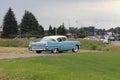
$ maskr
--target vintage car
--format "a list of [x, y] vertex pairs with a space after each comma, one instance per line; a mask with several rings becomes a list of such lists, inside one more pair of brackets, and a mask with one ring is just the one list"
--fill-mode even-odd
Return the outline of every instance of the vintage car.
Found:
[[68, 41], [67, 37], [65, 36], [48, 36], [44, 37], [40, 40], [42, 41], [36, 42], [30, 42], [29, 45], [29, 50], [37, 51], [35, 52], [37, 53], [41, 53], [43, 51], [51, 51], [51, 53], [56, 53], [68, 50], [72, 50], [73, 52], [77, 52], [80, 48], [80, 42], [78, 41]]

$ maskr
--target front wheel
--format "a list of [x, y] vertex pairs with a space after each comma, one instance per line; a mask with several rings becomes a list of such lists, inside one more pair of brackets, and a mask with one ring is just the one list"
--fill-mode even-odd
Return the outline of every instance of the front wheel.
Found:
[[38, 53], [38, 54], [42, 52], [43, 51], [37, 50], [36, 53]]
[[74, 49], [73, 47], [72, 52], [78, 52], [79, 48], [80, 47], [76, 45], [75, 47], [74, 45]]
[[53, 53], [58, 53], [60, 51], [56, 48], [55, 48], [50, 52]]

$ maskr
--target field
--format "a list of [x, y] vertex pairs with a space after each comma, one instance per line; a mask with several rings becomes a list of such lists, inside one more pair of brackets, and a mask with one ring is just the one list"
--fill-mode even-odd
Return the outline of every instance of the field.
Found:
[[0, 80], [119, 80], [120, 78], [120, 58], [120, 54], [116, 52], [96, 52], [88, 52], [86, 53], [79, 53], [75, 54], [69, 53], [65, 53], [57, 55], [42, 56], [29, 58], [9, 59], [0, 60]]
[[[116, 46], [109, 44], [103, 44], [100, 42], [96, 41], [80, 40], [81, 44], [81, 48], [79, 53], [75, 54], [71, 52], [66, 52], [61, 54], [57, 54], [35, 57], [27, 58], [9, 59], [4, 59], [0, 60], [0, 80], [119, 80], [120, 78], [120, 57], [119, 51], [120, 53], [120, 46]], [[0, 55], [5, 54], [9, 54], [13, 53], [18, 54], [26, 54], [33, 53], [33, 54], [36, 53], [32, 51], [32, 52], [28, 50], [28, 45], [30, 41], [39, 41], [37, 40], [32, 40], [14, 39], [0, 39]]]
[[[105, 51], [109, 51], [120, 52], [120, 46], [116, 46], [111, 44], [104, 44], [99, 41], [87, 40], [80, 40], [81, 44], [81, 49], [88, 50], [94, 50]], [[29, 40], [31, 39], [0, 39], [0, 47], [15, 47], [19, 48], [17, 47], [22, 48], [28, 48], [28, 46], [30, 41], [41, 41], [38, 39], [34, 40], [34, 39]]]

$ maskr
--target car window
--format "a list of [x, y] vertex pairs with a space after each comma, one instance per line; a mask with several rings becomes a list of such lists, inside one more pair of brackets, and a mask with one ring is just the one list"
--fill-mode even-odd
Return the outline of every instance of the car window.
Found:
[[51, 39], [48, 40], [51, 41], [55, 42], [57, 40], [55, 40], [51, 38]]
[[67, 39], [66, 38], [62, 38], [62, 41], [66, 41]]
[[57, 41], [60, 42], [63, 40], [60, 38], [58, 38]]
[[44, 38], [40, 41], [51, 41], [56, 42], [56, 40], [51, 38]]
[[58, 38], [57, 41], [60, 42], [62, 41], [66, 41], [67, 39], [63, 37], [64, 38]]

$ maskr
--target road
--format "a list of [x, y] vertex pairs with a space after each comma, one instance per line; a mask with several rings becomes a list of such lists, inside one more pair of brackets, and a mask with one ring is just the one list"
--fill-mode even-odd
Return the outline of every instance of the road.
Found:
[[111, 44], [120, 46], [120, 41], [111, 41]]

